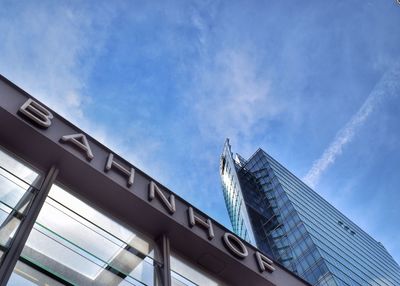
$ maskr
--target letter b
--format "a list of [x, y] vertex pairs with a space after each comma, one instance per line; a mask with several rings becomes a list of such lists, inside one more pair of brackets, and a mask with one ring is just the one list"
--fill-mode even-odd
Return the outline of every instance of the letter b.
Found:
[[51, 119], [53, 119], [53, 114], [44, 107], [31, 99], [29, 99], [20, 107], [19, 112], [24, 115], [32, 121], [37, 124], [42, 128], [46, 128], [50, 127], [51, 123]]

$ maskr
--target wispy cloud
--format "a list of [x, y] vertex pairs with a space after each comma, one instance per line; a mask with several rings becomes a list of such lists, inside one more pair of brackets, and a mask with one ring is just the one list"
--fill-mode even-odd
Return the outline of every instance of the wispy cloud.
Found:
[[233, 50], [227, 50], [216, 54], [212, 63], [201, 67], [198, 72], [199, 76], [199, 80], [196, 87], [198, 93], [194, 106], [198, 119], [199, 128], [204, 136], [212, 141], [218, 141], [220, 145], [222, 141], [225, 137], [231, 137], [231, 139], [237, 142], [239, 137], [244, 136], [249, 136], [254, 134], [254, 127], [262, 120], [268, 118], [273, 117], [280, 113], [282, 107], [276, 99], [271, 95], [270, 90], [271, 83], [267, 75], [261, 72], [256, 59], [245, 52]]
[[378, 104], [387, 96], [394, 95], [400, 84], [400, 66], [397, 62], [392, 69], [385, 73], [378, 83], [377, 83], [360, 108], [336, 135], [335, 138], [325, 150], [320, 158], [314, 162], [311, 168], [303, 179], [306, 183], [312, 187], [316, 186], [321, 176], [326, 169], [335, 162], [336, 158], [343, 152], [343, 148], [349, 143], [351, 142], [358, 128], [363, 125]]
[[2, 8], [9, 14], [1, 16], [0, 25], [0, 72], [12, 81], [68, 119], [101, 140], [105, 140], [104, 130], [95, 124], [91, 123], [85, 114], [85, 107], [94, 99], [89, 95], [85, 93], [86, 84], [97, 56], [100, 52], [107, 37], [107, 29], [111, 20], [115, 15], [115, 9], [101, 4], [97, 8], [89, 7], [77, 7], [73, 5], [44, 3], [33, 3], [29, 2], [24, 3], [20, 2], [16, 5]]
[[211, 28], [216, 19], [216, 17], [220, 8], [220, 1], [215, 0], [209, 2], [199, 1], [192, 3], [192, 7], [190, 15], [190, 21], [193, 26], [197, 31], [197, 36], [198, 44], [197, 46], [200, 52], [201, 56], [206, 57], [209, 51], [207, 50], [210, 33], [212, 30]]
[[[221, 12], [222, 7], [218, 0], [209, 2], [200, 2], [193, 4], [190, 16], [191, 24], [196, 31], [197, 41], [196, 46], [200, 55], [189, 68], [193, 78], [193, 84], [190, 88], [187, 98], [189, 108], [193, 111], [193, 119], [200, 130], [203, 139], [209, 144], [221, 146], [225, 138], [229, 137], [237, 144], [244, 145], [245, 137], [252, 137], [255, 125], [267, 118], [273, 117], [280, 113], [282, 107], [271, 93], [271, 82], [264, 66], [261, 66], [261, 60], [248, 47], [246, 43], [239, 42], [234, 45], [228, 44], [229, 38], [224, 32], [228, 27], [215, 27], [216, 18]], [[218, 38], [215, 38], [215, 29], [220, 29]]]

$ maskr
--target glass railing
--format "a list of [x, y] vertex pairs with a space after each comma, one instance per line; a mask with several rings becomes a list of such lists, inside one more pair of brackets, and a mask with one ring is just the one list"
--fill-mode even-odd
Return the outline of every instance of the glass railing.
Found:
[[216, 277], [207, 273], [200, 268], [197, 264], [192, 263], [188, 260], [180, 256], [175, 253], [173, 253], [170, 258], [171, 262], [171, 278], [172, 286], [196, 286], [200, 285], [215, 286], [223, 286], [226, 285]]
[[[67, 285], [138, 285], [156, 285], [156, 270], [161, 264], [154, 259], [154, 250], [152, 243], [91, 207], [57, 186], [53, 186], [26, 243], [21, 255], [21, 260], [29, 264], [38, 271]], [[19, 276], [28, 279], [26, 275], [15, 270], [13, 276]]]
[[38, 190], [26, 181], [22, 179], [4, 167], [0, 165], [0, 251], [1, 249], [0, 258], [0, 263], [4, 253], [6, 253], [11, 244], [15, 234], [18, 229], [28, 210], [34, 197], [38, 191]]
[[198, 284], [197, 284], [180, 274], [172, 270], [171, 271], [171, 278], [172, 286], [198, 286]]
[[6, 286], [34, 286], [38, 285], [47, 286], [63, 286], [67, 285], [69, 286], [72, 285], [59, 280], [55, 277], [51, 277], [42, 271], [37, 270], [34, 266], [32, 267], [29, 262], [18, 261], [11, 277]]

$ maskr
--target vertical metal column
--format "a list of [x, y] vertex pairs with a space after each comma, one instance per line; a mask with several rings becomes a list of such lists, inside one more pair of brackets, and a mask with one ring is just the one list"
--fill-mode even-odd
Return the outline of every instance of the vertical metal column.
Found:
[[23, 248], [26, 242], [36, 220], [48, 194], [51, 187], [56, 178], [58, 173], [58, 169], [52, 166], [47, 173], [44, 181], [37, 195], [33, 200], [31, 205], [24, 219], [21, 223], [18, 229], [15, 234], [14, 238], [9, 249], [5, 254], [0, 269], [0, 286], [5, 286], [7, 283], [19, 258]]
[[162, 286], [171, 286], [172, 284], [171, 277], [170, 256], [170, 242], [168, 237], [166, 234], [162, 234], [156, 241], [157, 244], [159, 249], [159, 258], [162, 262], [160, 277], [161, 283]]

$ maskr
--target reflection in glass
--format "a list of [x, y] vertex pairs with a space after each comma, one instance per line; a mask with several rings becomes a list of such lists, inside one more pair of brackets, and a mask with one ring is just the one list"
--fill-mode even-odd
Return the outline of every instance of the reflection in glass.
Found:
[[5, 252], [7, 251], [16, 232], [21, 222], [24, 218], [32, 201], [38, 190], [35, 186], [39, 186], [41, 179], [38, 173], [34, 171], [1, 149], [0, 150], [0, 249]]
[[36, 285], [47, 286], [49, 285], [54, 286], [64, 286], [64, 284], [60, 283], [44, 274], [38, 271], [24, 263], [18, 261], [15, 268], [13, 273], [8, 281], [7, 286], [32, 286]]
[[0, 147], [0, 165], [2, 170], [0, 171], [1, 175], [6, 177], [13, 181], [15, 176], [20, 180], [15, 183], [19, 184], [22, 182], [25, 184], [21, 187], [25, 187], [28, 185], [32, 185], [37, 188], [40, 186], [40, 180], [38, 180], [38, 173], [33, 170], [25, 164], [15, 158], [5, 151]]
[[193, 264], [181, 257], [175, 254], [170, 256], [171, 266], [171, 272], [172, 286], [195, 286], [199, 285], [200, 286], [204, 285], [211, 286], [224, 286], [225, 284], [208, 274], [199, 267]]
[[123, 226], [85, 203], [59, 187], [54, 185], [51, 189], [21, 255], [21, 259], [30, 260], [43, 274], [46, 270], [66, 284], [81, 285], [155, 285], [155, 266], [159, 263], [154, 260], [154, 245], [150, 240]]

